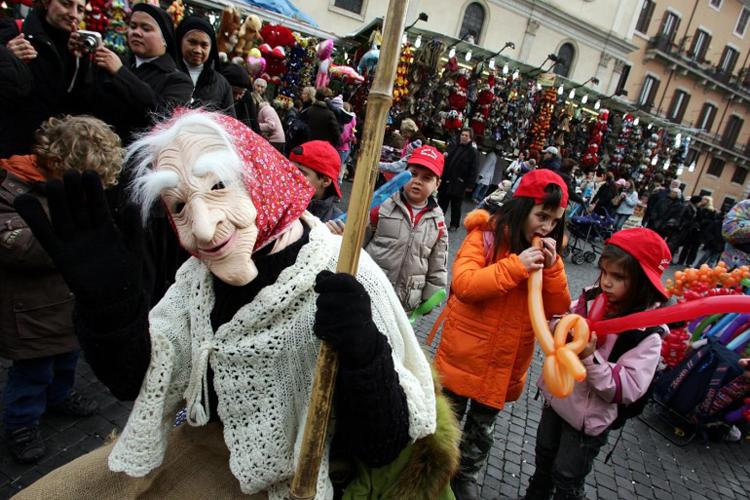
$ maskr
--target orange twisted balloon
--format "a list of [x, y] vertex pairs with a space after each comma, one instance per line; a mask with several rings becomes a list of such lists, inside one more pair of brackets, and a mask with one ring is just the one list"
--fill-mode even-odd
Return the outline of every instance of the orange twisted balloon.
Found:
[[[555, 328], [554, 337], [550, 331], [546, 317], [542, 298], [543, 270], [539, 269], [531, 274], [528, 280], [528, 298], [530, 319], [535, 336], [545, 355], [543, 367], [543, 376], [546, 385], [554, 397], [563, 398], [569, 396], [573, 390], [575, 381], [583, 381], [586, 377], [586, 371], [578, 356], [588, 343], [590, 334], [588, 324], [584, 318], [575, 314], [568, 314], [561, 319]], [[534, 237], [532, 245], [538, 248], [542, 248], [541, 238]], [[573, 330], [573, 340], [568, 343], [567, 338], [570, 330]]]

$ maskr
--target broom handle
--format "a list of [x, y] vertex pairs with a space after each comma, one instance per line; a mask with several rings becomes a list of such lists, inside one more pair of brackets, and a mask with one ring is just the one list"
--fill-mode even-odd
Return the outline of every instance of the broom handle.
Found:
[[[409, 0], [390, 0], [384, 23], [383, 42], [374, 80], [368, 98], [363, 136], [352, 189], [352, 195], [347, 212], [348, 220], [345, 227], [336, 271], [356, 275], [363, 238], [369, 222], [369, 207], [378, 172], [377, 168], [384, 136], [387, 115], [391, 107], [393, 88], [400, 55], [401, 40]], [[322, 341], [315, 370], [311, 397], [298, 462], [292, 483], [291, 496], [293, 500], [311, 500], [315, 498], [318, 475], [325, 444], [332, 405], [332, 399], [338, 366], [337, 354], [326, 342]]]

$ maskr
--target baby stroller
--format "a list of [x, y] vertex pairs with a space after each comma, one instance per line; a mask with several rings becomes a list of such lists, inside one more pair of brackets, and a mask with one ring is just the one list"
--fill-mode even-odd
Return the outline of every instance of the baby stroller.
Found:
[[574, 264], [593, 263], [601, 252], [605, 240], [611, 235], [614, 230], [614, 219], [607, 214], [603, 216], [596, 214], [585, 214], [587, 215], [574, 216], [569, 220], [568, 229], [571, 237], [568, 247], [568, 252], [570, 259]]

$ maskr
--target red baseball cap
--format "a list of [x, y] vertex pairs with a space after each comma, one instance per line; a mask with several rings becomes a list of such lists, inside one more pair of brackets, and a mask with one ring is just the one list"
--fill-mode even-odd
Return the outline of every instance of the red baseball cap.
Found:
[[407, 163], [409, 165], [419, 165], [425, 167], [439, 177], [442, 177], [444, 166], [444, 157], [442, 153], [433, 146], [425, 145], [414, 150]]
[[535, 169], [525, 174], [522, 178], [518, 187], [513, 195], [513, 198], [522, 197], [526, 197], [533, 198], [536, 203], [542, 203], [546, 195], [545, 188], [550, 184], [555, 184], [561, 189], [562, 193], [559, 207], [563, 208], [567, 208], [569, 196], [567, 185], [559, 175], [548, 169]]
[[665, 300], [668, 299], [668, 294], [661, 281], [663, 273], [668, 267], [672, 259], [672, 255], [664, 239], [651, 229], [643, 228], [630, 228], [615, 233], [604, 243], [616, 246], [629, 254], [638, 261], [645, 274], [656, 289], [664, 296]]
[[302, 144], [292, 149], [289, 155], [289, 160], [295, 162], [331, 179], [337, 195], [340, 199], [342, 197], [338, 181], [339, 174], [341, 166], [341, 159], [337, 151], [329, 142], [320, 140], [314, 140]]

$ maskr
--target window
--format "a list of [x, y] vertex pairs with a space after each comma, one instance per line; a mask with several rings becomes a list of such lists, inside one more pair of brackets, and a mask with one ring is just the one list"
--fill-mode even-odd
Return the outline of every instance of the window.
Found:
[[739, 56], [739, 52], [735, 49], [729, 46], [726, 46], [722, 54], [718, 68], [721, 73], [728, 74], [732, 73], [737, 62]]
[[362, 14], [364, 0], [334, 0], [334, 6], [347, 11], [357, 14]]
[[724, 130], [724, 133], [722, 137], [721, 146], [730, 149], [734, 147], [744, 122], [743, 119], [736, 115], [732, 115], [729, 120]]
[[748, 171], [747, 169], [740, 166], [736, 166], [730, 182], [741, 185], [744, 184], [747, 177]]
[[638, 102], [639, 106], [650, 108], [653, 104], [654, 99], [660, 83], [658, 79], [654, 76], [648, 75], [645, 79], [640, 93]]
[[678, 28], [680, 23], [680, 17], [673, 12], [667, 11], [664, 16], [660, 33], [661, 38], [669, 41], [669, 43], [672, 43], [675, 37]]
[[730, 197], [725, 197], [719, 212], [725, 213], [729, 212], [734, 205], [736, 204], [736, 200], [734, 198]]
[[721, 177], [724, 167], [725, 161], [715, 157], [713, 157], [707, 171], [707, 174], [717, 177]]
[[750, 19], [750, 10], [743, 8], [738, 18], [737, 23], [735, 27], [734, 33], [743, 38], [747, 28], [748, 22]]
[[709, 103], [705, 103], [702, 108], [701, 113], [698, 120], [696, 124], [697, 128], [698, 128], [707, 132], [710, 132], [717, 112], [717, 107]]
[[689, 53], [689, 57], [697, 62], [701, 62], [705, 59], [705, 55], [710, 45], [711, 37], [705, 30], [697, 29], [693, 38], [692, 45]]
[[718, 10], [721, 8], [723, 1], [724, 0], [709, 0], [709, 5], [715, 9]]
[[639, 32], [645, 34], [647, 33], [653, 14], [655, 6], [655, 2], [652, 0], [644, 0], [644, 2], [639, 16], [636, 25], [635, 29]]
[[703, 189], [701, 189], [700, 193], [699, 191], [699, 196], [703, 197], [704, 196], [711, 196], [712, 192], [711, 190]]
[[474, 43], [478, 45], [485, 19], [485, 9], [480, 3], [475, 2], [468, 5], [464, 13], [464, 16], [459, 35], [459, 38], [464, 38], [464, 36], [469, 35], [474, 39]]
[[558, 57], [558, 62], [554, 68], [554, 72], [559, 75], [564, 77], [568, 77], [570, 73], [574, 57], [575, 57], [575, 49], [571, 43], [564, 43], [560, 48], [557, 55]]
[[621, 95], [624, 89], [628, 79], [631, 68], [631, 66], [627, 64], [623, 64], [623, 69], [620, 75], [616, 89], [615, 95]]
[[674, 93], [667, 116], [670, 120], [676, 123], [680, 123], [681, 122], [690, 99], [690, 95], [686, 92], [678, 89]]
[[684, 163], [685, 165], [690, 166], [694, 164], [697, 160], [698, 155], [699, 153], [697, 149], [691, 148], [690, 148], [685, 158]]

